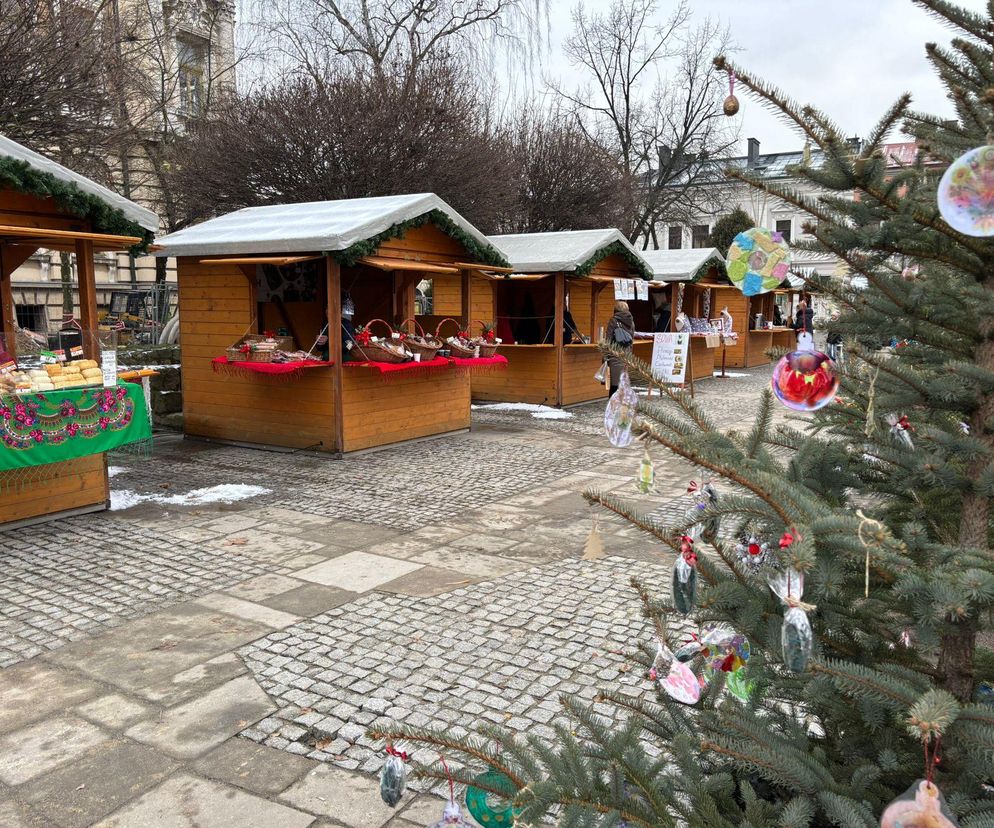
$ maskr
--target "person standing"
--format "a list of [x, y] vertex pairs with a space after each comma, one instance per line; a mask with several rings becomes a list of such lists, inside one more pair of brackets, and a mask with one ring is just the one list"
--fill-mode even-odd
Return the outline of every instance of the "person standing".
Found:
[[803, 331], [806, 331], [813, 334], [813, 321], [814, 313], [805, 300], [801, 300], [793, 322], [791, 326], [796, 335]]
[[[635, 329], [634, 320], [627, 303], [619, 300], [615, 303], [614, 312], [606, 327], [605, 340], [609, 343], [627, 350], [631, 350], [635, 336]], [[622, 360], [612, 355], [608, 360], [610, 371], [610, 395], [614, 394], [618, 387], [624, 367]]]

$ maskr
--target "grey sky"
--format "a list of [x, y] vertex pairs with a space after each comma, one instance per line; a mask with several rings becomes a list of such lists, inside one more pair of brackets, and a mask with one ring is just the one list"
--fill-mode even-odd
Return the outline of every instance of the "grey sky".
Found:
[[[798, 101], [815, 105], [833, 117], [850, 134], [865, 134], [897, 96], [906, 90], [912, 93], [915, 107], [934, 112], [952, 112], [925, 56], [924, 44], [929, 41], [948, 43], [953, 32], [908, 0], [692, 0], [695, 18], [713, 17], [729, 24], [739, 50], [733, 59], [753, 74], [774, 83]], [[742, 152], [746, 137], [758, 137], [765, 152], [798, 148], [801, 140], [795, 132], [756, 102], [740, 95]], [[544, 61], [547, 73], [566, 80], [577, 76], [561, 54], [562, 39], [570, 32], [570, 14], [576, 0], [550, 0], [551, 47]], [[961, 6], [983, 12], [986, 0], [959, 0]], [[588, 0], [586, 7], [592, 11], [602, 4]], [[662, 0], [661, 18], [672, 3]]]

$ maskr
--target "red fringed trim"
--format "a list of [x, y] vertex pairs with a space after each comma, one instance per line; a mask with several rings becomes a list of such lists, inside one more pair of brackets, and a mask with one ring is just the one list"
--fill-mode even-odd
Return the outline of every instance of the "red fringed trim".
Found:
[[497, 370], [506, 368], [508, 361], [505, 356], [498, 354], [490, 357], [470, 358], [466, 358], [448, 357], [449, 361], [457, 368], [466, 368], [476, 370]]
[[281, 363], [230, 362], [227, 357], [219, 357], [211, 360], [213, 372], [225, 375], [243, 377], [250, 376], [260, 376], [280, 381], [291, 381], [300, 377], [306, 369], [328, 367], [332, 366], [334, 362], [322, 361], [304, 361]]
[[443, 357], [437, 357], [429, 361], [396, 363], [388, 363], [367, 361], [363, 362], [345, 362], [344, 367], [363, 368], [377, 372], [382, 375], [397, 373], [403, 373], [421, 375], [425, 375], [450, 368], [450, 360]]

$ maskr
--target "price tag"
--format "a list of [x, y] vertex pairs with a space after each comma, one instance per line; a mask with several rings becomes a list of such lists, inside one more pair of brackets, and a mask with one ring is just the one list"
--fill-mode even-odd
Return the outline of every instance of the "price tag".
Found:
[[76, 359], [84, 357], [84, 350], [82, 346], [71, 346], [69, 354], [71, 359]]
[[103, 374], [103, 381], [104, 387], [112, 387], [117, 385], [117, 355], [116, 350], [107, 350], [101, 352], [101, 366]]

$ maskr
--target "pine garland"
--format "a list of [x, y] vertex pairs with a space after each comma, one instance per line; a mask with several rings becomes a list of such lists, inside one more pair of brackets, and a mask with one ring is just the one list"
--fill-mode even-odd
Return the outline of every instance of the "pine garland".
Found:
[[121, 210], [111, 206], [98, 196], [86, 193], [74, 183], [65, 181], [49, 173], [37, 169], [25, 161], [6, 157], [0, 157], [0, 188], [6, 188], [43, 198], [51, 197], [62, 210], [90, 223], [93, 232], [138, 237], [143, 240], [131, 249], [132, 254], [140, 255], [146, 252], [154, 236], [152, 232], [127, 218]]
[[343, 250], [331, 252], [332, 257], [343, 266], [352, 266], [361, 258], [374, 254], [385, 241], [401, 237], [410, 229], [432, 224], [464, 247], [472, 259], [498, 267], [510, 267], [509, 262], [496, 248], [487, 243], [481, 243], [457, 224], [441, 210], [434, 209], [423, 214], [395, 224], [380, 233], [353, 244]]
[[599, 262], [612, 255], [619, 255], [646, 280], [650, 280], [654, 277], [652, 272], [642, 260], [625, 245], [619, 241], [615, 241], [599, 249], [589, 258], [574, 270], [576, 276], [583, 277], [588, 276]]

